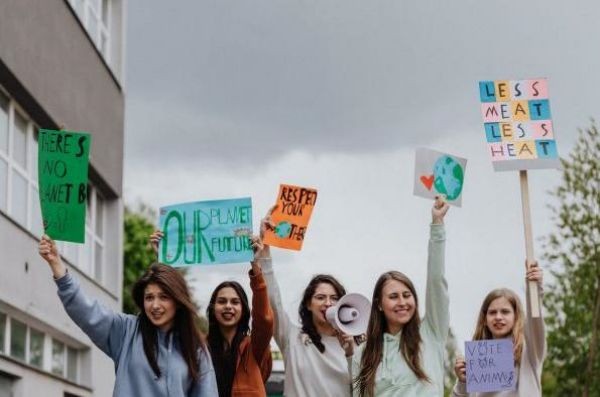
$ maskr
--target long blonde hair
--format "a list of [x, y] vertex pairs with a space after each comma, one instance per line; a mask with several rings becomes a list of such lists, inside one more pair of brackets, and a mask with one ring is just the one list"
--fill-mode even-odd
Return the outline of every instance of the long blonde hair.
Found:
[[402, 327], [402, 337], [400, 343], [400, 352], [409, 367], [420, 381], [430, 382], [430, 380], [422, 368], [420, 349], [422, 343], [419, 326], [421, 321], [419, 316], [417, 295], [413, 284], [407, 276], [397, 271], [389, 271], [381, 275], [374, 288], [371, 312], [368, 325], [366, 345], [361, 358], [360, 372], [353, 380], [354, 387], [358, 392], [360, 396], [374, 396], [376, 370], [382, 361], [383, 353], [384, 334], [387, 325], [387, 321], [383, 312], [379, 309], [382, 299], [383, 287], [388, 280], [396, 280], [407, 286], [415, 298], [415, 311], [412, 318]]
[[485, 298], [480, 309], [476, 327], [472, 340], [493, 339], [493, 336], [486, 323], [488, 309], [491, 303], [495, 300], [503, 297], [509, 302], [513, 309], [515, 317], [513, 327], [510, 334], [512, 338], [515, 364], [516, 367], [520, 365], [524, 342], [524, 324], [525, 318], [520, 299], [514, 291], [504, 288], [499, 288], [491, 291]]

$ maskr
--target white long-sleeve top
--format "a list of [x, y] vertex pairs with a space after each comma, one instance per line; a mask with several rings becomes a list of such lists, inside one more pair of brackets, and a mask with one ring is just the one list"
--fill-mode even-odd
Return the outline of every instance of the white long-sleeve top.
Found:
[[312, 343], [309, 337], [301, 331], [301, 327], [291, 322], [282, 305], [279, 287], [274, 275], [271, 258], [261, 260], [263, 274], [267, 283], [270, 302], [275, 315], [275, 330], [274, 337], [283, 354], [285, 369], [285, 383], [284, 396], [289, 397], [343, 397], [351, 395], [350, 377], [348, 371], [348, 364], [345, 353], [336, 337], [322, 335], [321, 340], [326, 349], [322, 354]]

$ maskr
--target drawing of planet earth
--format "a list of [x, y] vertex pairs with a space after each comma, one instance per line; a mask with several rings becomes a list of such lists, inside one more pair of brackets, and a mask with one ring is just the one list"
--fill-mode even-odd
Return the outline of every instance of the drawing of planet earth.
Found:
[[291, 225], [290, 223], [286, 221], [282, 221], [277, 225], [275, 227], [275, 234], [280, 238], [286, 238], [290, 235], [291, 231]]
[[439, 158], [435, 163], [433, 172], [434, 176], [434, 186], [439, 193], [446, 195], [448, 200], [454, 200], [458, 198], [462, 190], [464, 178], [464, 172], [462, 166], [452, 157], [445, 155]]

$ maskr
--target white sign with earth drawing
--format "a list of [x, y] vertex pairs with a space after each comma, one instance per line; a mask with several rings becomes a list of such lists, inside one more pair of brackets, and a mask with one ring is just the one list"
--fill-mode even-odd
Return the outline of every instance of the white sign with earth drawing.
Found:
[[467, 159], [425, 148], [417, 148], [415, 158], [414, 189], [413, 194], [425, 198], [434, 198], [441, 194], [445, 195], [448, 203], [455, 206], [460, 207], [462, 203], [462, 195]]

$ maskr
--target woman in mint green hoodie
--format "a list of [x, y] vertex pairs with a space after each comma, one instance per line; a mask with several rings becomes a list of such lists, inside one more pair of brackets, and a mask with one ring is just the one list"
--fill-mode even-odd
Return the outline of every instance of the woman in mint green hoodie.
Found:
[[443, 224], [444, 217], [448, 210], [448, 205], [442, 198], [438, 198], [433, 206], [429, 245], [426, 296], [426, 314], [422, 320], [419, 315], [417, 294], [413, 284], [409, 278], [397, 271], [390, 271], [381, 275], [374, 288], [371, 313], [367, 333], [367, 341], [357, 348], [352, 358], [351, 369], [353, 380], [353, 395], [363, 397], [389, 397], [402, 395], [406, 397], [431, 396], [443, 396], [444, 357], [445, 343], [449, 328], [449, 305], [447, 285], [444, 275], [444, 260], [445, 232]]

